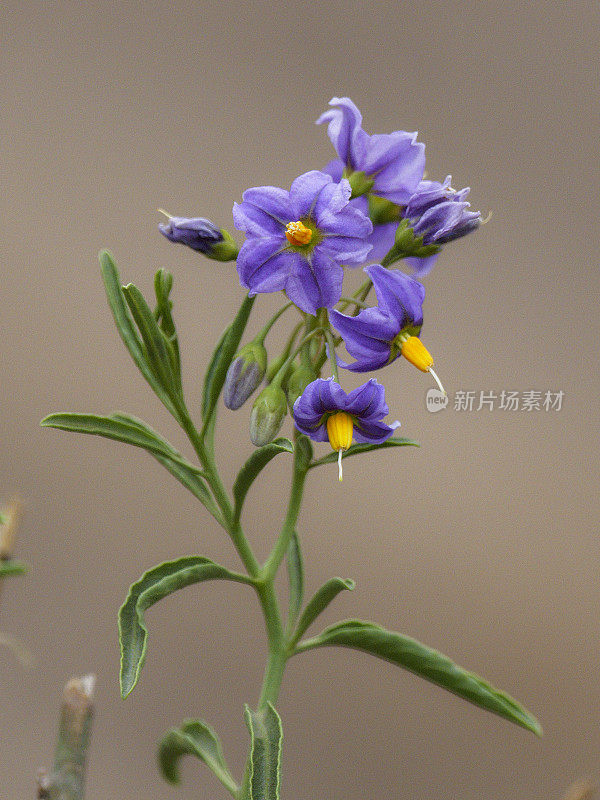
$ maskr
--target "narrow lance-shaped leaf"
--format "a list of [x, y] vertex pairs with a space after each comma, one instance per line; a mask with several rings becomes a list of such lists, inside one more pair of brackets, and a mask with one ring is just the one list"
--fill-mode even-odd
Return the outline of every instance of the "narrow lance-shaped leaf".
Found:
[[251, 748], [249, 760], [249, 791], [248, 800], [279, 800], [282, 740], [283, 735], [280, 717], [272, 704], [268, 703], [265, 709], [255, 712], [246, 705], [245, 710], [245, 718], [251, 737]]
[[[160, 463], [207, 508], [210, 513], [222, 524], [222, 518], [221, 513], [212, 496], [204, 480], [201, 476], [202, 470], [190, 463], [177, 452], [173, 450], [174, 455], [164, 455], [157, 452], [149, 451], [152, 456]], [[117, 412], [111, 415], [113, 419], [121, 420], [131, 425], [137, 426], [143, 430], [147, 430], [157, 436], [144, 422], [133, 416]], [[172, 446], [165, 440], [161, 440], [170, 448]]]
[[160, 384], [177, 407], [179, 399], [179, 382], [174, 370], [174, 357], [171, 346], [157, 322], [138, 287], [131, 283], [121, 288], [123, 293], [142, 338], [148, 363], [153, 373]]
[[246, 295], [234, 320], [224, 332], [215, 349], [205, 376], [202, 407], [202, 416], [205, 421], [209, 418], [213, 411], [224, 384], [227, 370], [237, 350], [245, 329], [255, 298]]
[[359, 620], [346, 620], [326, 629], [318, 636], [300, 643], [296, 652], [323, 646], [336, 645], [360, 650], [402, 667], [440, 686], [482, 708], [492, 712], [541, 736], [541, 726], [534, 716], [507, 694], [495, 688], [478, 676], [457, 665], [446, 656], [407, 636], [387, 630], [373, 623]]
[[184, 755], [194, 755], [206, 764], [225, 787], [236, 797], [239, 790], [237, 784], [231, 775], [226, 763], [218, 736], [208, 724], [200, 720], [189, 719], [184, 721], [179, 728], [173, 728], [166, 732], [159, 745], [158, 756], [159, 766], [164, 779], [172, 784], [180, 784], [179, 762]]
[[177, 333], [172, 313], [172, 303], [169, 296], [173, 283], [173, 275], [166, 270], [161, 268], [155, 274], [154, 284], [157, 303], [157, 307], [155, 313], [155, 317], [169, 344], [173, 362], [173, 370], [178, 383], [178, 387], [181, 391], [181, 368], [179, 347]]
[[171, 446], [148, 426], [137, 419], [134, 424], [133, 419], [123, 414], [117, 414], [109, 416], [67, 412], [50, 414], [39, 423], [45, 427], [51, 427], [72, 432], [85, 433], [119, 441], [139, 447], [148, 451], [172, 458], [179, 458]]
[[326, 582], [315, 594], [308, 603], [301, 616], [291, 644], [298, 642], [301, 637], [312, 623], [327, 607], [341, 591], [348, 590], [353, 590], [355, 585], [351, 579], [344, 579], [336, 577]]
[[[343, 454], [343, 458], [345, 459], [351, 456], [376, 450], [396, 447], [411, 446], [419, 447], [420, 445], [416, 442], [406, 438], [394, 437], [378, 444], [366, 443], [357, 443], [350, 446]], [[336, 462], [338, 459], [338, 452], [332, 452], [315, 461], [310, 464], [310, 469], [322, 465]]]
[[294, 531], [291, 537], [287, 552], [287, 567], [289, 583], [289, 605], [287, 631], [291, 631], [295, 625], [302, 606], [304, 591], [304, 569], [301, 548], [298, 533]]
[[282, 437], [275, 440], [255, 450], [242, 467], [234, 483], [233, 489], [233, 493], [235, 501], [235, 518], [239, 519], [244, 500], [249, 489], [258, 475], [267, 464], [277, 455], [282, 452], [293, 453], [295, 448], [289, 439]]
[[41, 421], [40, 425], [68, 431], [96, 435], [133, 445], [146, 450], [201, 501], [213, 516], [220, 520], [220, 513], [201, 475], [201, 470], [187, 461], [171, 445], [144, 422], [130, 415], [118, 413], [108, 416], [74, 413], [59, 413], [50, 415]]
[[144, 619], [144, 612], [161, 599], [184, 587], [207, 580], [224, 579], [250, 584], [250, 579], [245, 576], [232, 572], [204, 557], [198, 556], [190, 556], [173, 561], [163, 563], [146, 572], [138, 581], [131, 586], [126, 600], [119, 612], [119, 634], [121, 650], [121, 664], [120, 675], [121, 693], [124, 698], [130, 693], [137, 683], [146, 655], [148, 634]]
[[147, 361], [143, 345], [134, 324], [123, 296], [119, 274], [111, 254], [103, 250], [100, 254], [101, 268], [108, 302], [120, 335], [133, 360], [140, 371], [153, 390], [168, 410], [175, 415], [175, 408], [167, 393], [155, 376]]

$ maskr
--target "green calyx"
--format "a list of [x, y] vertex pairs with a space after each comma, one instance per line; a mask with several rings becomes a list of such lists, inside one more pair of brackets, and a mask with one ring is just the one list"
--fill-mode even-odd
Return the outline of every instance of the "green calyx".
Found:
[[368, 208], [369, 216], [374, 225], [379, 225], [401, 220], [401, 207], [391, 201], [369, 193], [368, 200]]
[[354, 171], [345, 176], [349, 182], [352, 190], [351, 199], [367, 194], [372, 188], [374, 184], [374, 179], [369, 175], [361, 171]]
[[386, 267], [403, 258], [412, 257], [424, 258], [440, 252], [441, 246], [436, 244], [426, 245], [423, 244], [423, 236], [417, 237], [415, 236], [412, 228], [407, 219], [402, 219], [396, 232], [394, 245], [386, 255], [382, 261], [382, 265]]
[[239, 248], [231, 235], [226, 229], [221, 229], [221, 233], [223, 236], [223, 240], [213, 245], [210, 252], [207, 256], [212, 259], [223, 262], [231, 261], [236, 259], [239, 251]]
[[403, 328], [390, 342], [390, 355], [387, 363], [389, 364], [395, 360], [400, 355], [401, 355], [403, 343], [411, 337], [416, 336], [418, 337], [422, 326], [412, 326], [410, 325]]

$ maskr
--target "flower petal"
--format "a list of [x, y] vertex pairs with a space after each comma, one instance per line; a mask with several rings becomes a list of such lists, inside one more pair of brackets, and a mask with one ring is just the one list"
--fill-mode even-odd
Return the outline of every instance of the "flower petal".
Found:
[[381, 443], [390, 438], [396, 428], [400, 426], [400, 422], [396, 421], [389, 426], [382, 422], [369, 421], [355, 426], [353, 434], [355, 441], [362, 443]]
[[333, 178], [334, 182], [340, 182], [343, 177], [344, 166], [343, 162], [339, 159], [334, 159], [327, 163], [327, 164], [322, 171], [327, 174], [328, 174]]
[[256, 236], [261, 237], [277, 235], [277, 234], [284, 235], [285, 228], [284, 224], [260, 208], [247, 201], [244, 201], [240, 204], [234, 202], [233, 213], [234, 224], [237, 229], [243, 231], [249, 236]]
[[288, 244], [283, 237], [277, 237], [259, 238], [251, 237], [245, 241], [240, 250], [237, 261], [237, 268], [241, 284], [253, 293], [277, 291], [283, 289], [289, 273], [287, 260], [290, 256], [283, 249]]
[[365, 238], [371, 234], [373, 227], [371, 221], [367, 215], [353, 205], [348, 204], [343, 208], [336, 212], [332, 212], [329, 208], [323, 206], [316, 210], [315, 221], [320, 230], [326, 234], [328, 233], [346, 236], [353, 236], [361, 238]]
[[367, 241], [352, 237], [338, 236], [326, 236], [318, 246], [318, 250], [341, 263], [351, 265], [359, 265], [365, 262], [372, 248]]
[[254, 187], [246, 190], [242, 196], [243, 201], [249, 202], [258, 207], [284, 225], [288, 222], [292, 220], [291, 206], [289, 196], [289, 192], [281, 188], [272, 186], [263, 186], [261, 187]]
[[342, 179], [338, 182], [332, 182], [324, 186], [317, 198], [311, 216], [318, 224], [320, 216], [324, 211], [331, 215], [335, 215], [347, 206], [352, 192], [350, 184], [347, 179]]
[[419, 327], [423, 324], [423, 317], [422, 306], [425, 295], [425, 290], [422, 284], [399, 270], [389, 270], [377, 264], [363, 269], [371, 278], [376, 292], [379, 306], [384, 314], [391, 316], [397, 321], [399, 331], [408, 325]]
[[308, 217], [315, 204], [322, 189], [328, 184], [334, 183], [331, 176], [317, 170], [312, 170], [300, 176], [294, 180], [290, 188], [289, 197], [292, 215], [290, 219], [295, 221]]
[[362, 169], [356, 164], [362, 160], [368, 138], [367, 134], [362, 129], [362, 115], [354, 103], [347, 97], [338, 98], [334, 96], [329, 102], [329, 106], [335, 106], [331, 110], [324, 112], [317, 120], [316, 124], [328, 123], [328, 135], [342, 162], [353, 169]]
[[361, 169], [371, 175], [375, 175], [393, 164], [398, 171], [399, 175], [407, 171], [420, 172], [419, 177], [414, 181], [411, 193], [415, 189], [422, 177], [425, 163], [424, 144], [417, 142], [417, 132], [396, 131], [389, 134], [376, 134], [369, 137], [368, 149]]
[[300, 256], [296, 262], [294, 271], [286, 283], [286, 292], [288, 296], [301, 310], [314, 315], [318, 308], [324, 307], [329, 308], [339, 301], [341, 294], [343, 279], [343, 267], [324, 253], [320, 252], [318, 245], [310, 256], [310, 261], [306, 258]]
[[364, 384], [351, 392], [347, 395], [346, 410], [350, 413], [358, 417], [362, 420], [380, 419], [390, 411], [385, 401], [385, 387], [373, 378]]

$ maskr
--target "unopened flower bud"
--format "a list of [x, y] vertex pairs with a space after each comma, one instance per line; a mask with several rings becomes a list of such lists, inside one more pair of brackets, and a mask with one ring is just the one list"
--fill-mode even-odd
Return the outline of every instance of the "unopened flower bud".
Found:
[[465, 199], [469, 193], [469, 187], [458, 191], [454, 190], [451, 185], [451, 176], [447, 176], [443, 183], [425, 180], [420, 182], [404, 211], [404, 215], [410, 222], [415, 236], [422, 241], [424, 245], [442, 245], [462, 237], [475, 230], [481, 225], [481, 213], [469, 211], [470, 205]]
[[267, 359], [267, 353], [263, 343], [253, 342], [243, 347], [231, 363], [228, 369], [225, 381], [223, 394], [225, 406], [231, 410], [235, 410], [241, 407], [260, 384], [265, 374]]
[[250, 419], [250, 437], [253, 444], [258, 447], [264, 446], [273, 440], [281, 428], [287, 412], [287, 401], [283, 391], [277, 384], [271, 384], [264, 389], [256, 400], [253, 406]]
[[212, 259], [223, 261], [233, 260], [237, 257], [238, 247], [229, 233], [225, 229], [220, 229], [210, 220], [203, 218], [186, 218], [172, 216], [161, 210], [168, 218], [167, 222], [158, 224], [160, 232], [168, 239], [173, 242], [185, 244], [192, 249], [203, 254]]

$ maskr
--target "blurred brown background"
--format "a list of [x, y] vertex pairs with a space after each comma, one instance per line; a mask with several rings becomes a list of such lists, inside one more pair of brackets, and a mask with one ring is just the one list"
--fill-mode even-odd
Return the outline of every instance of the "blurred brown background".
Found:
[[[0, 650], [0, 798], [33, 798], [35, 769], [51, 762], [61, 687], [68, 676], [92, 670], [98, 674], [97, 710], [89, 768], [88, 798], [211, 798], [226, 795], [207, 770], [190, 758], [183, 764], [183, 789], [167, 787], [156, 773], [154, 750], [160, 734], [186, 716], [203, 716], [221, 733], [229, 760], [239, 773], [248, 746], [241, 705], [256, 702], [266, 645], [254, 595], [238, 585], [190, 587], [149, 611], [150, 649], [140, 683], [126, 703], [118, 698], [116, 614], [131, 582], [159, 560], [197, 552], [236, 566], [235, 553], [203, 509], [146, 454], [119, 444], [38, 428], [39, 419], [51, 411], [131, 411], [185, 448], [184, 440], [136, 371], [118, 337], [105, 302], [95, 253], [103, 246], [112, 248], [124, 279], [149, 292], [154, 271], [161, 265], [176, 273], [174, 294], [190, 407], [198, 413], [201, 376], [215, 340], [243, 296], [232, 269], [165, 241], [156, 230], [158, 205], [178, 215], [205, 215], [231, 229], [231, 205], [249, 185], [288, 185], [298, 173], [323, 165], [333, 155], [325, 130], [312, 124], [332, 95], [348, 95], [359, 105], [368, 131], [417, 130], [427, 146], [428, 176], [472, 187], [472, 205], [494, 216], [480, 232], [447, 248], [427, 281], [425, 340], [449, 391], [564, 391], [561, 412], [426, 412], [427, 378], [403, 362], [383, 374], [392, 415], [423, 447], [349, 461], [340, 487], [333, 468], [312, 473], [301, 524], [310, 593], [333, 574], [355, 578], [358, 587], [331, 606], [322, 624], [356, 614], [408, 633], [440, 649], [523, 701], [544, 723], [543, 740], [384, 663], [342, 650], [318, 650], [290, 662], [279, 704], [285, 729], [283, 798], [432, 798], [550, 800], [583, 774], [600, 780], [598, 469], [598, 76], [599, 10], [596, 2], [476, 2], [399, 4], [334, 0], [309, 3], [59, 2], [6, 3], [0, 13], [2, 81], [2, 301], [0, 497], [19, 493], [28, 504], [17, 552], [32, 567], [29, 575], [4, 586], [0, 630], [18, 636], [37, 656], [34, 670], [24, 672], [7, 650]], [[288, 466], [282, 457], [263, 476], [250, 498], [245, 524], [260, 554], [265, 554], [282, 516], [277, 499], [287, 494]], [[247, 411], [221, 413], [220, 450], [229, 483], [241, 453], [248, 454]], [[254, 330], [278, 301], [263, 296], [253, 319]]]

